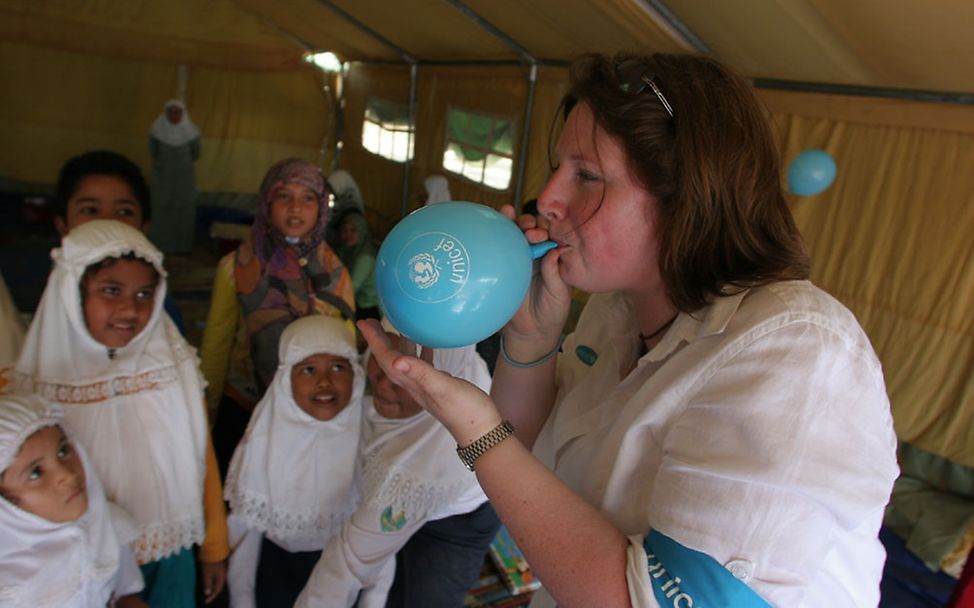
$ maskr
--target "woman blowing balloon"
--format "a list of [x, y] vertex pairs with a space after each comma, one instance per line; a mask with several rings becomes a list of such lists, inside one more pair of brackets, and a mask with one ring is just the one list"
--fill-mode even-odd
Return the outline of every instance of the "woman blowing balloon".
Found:
[[[389, 349], [372, 322], [361, 323], [379, 363], [451, 431], [487, 494], [545, 586], [531, 606], [640, 606], [681, 605], [876, 606], [884, 555], [877, 533], [896, 471], [894, 434], [880, 364], [853, 314], [807, 280], [808, 258], [780, 188], [778, 156], [763, 110], [745, 81], [710, 59], [689, 56], [586, 56], [573, 66], [565, 127], [554, 153], [559, 164], [537, 203], [546, 227], [525, 216], [519, 220], [530, 242], [551, 238], [560, 244], [541, 261], [527, 298], [506, 328], [490, 396]], [[593, 293], [575, 330], [558, 350], [574, 287]], [[500, 424], [506, 419], [514, 426], [513, 437]]]

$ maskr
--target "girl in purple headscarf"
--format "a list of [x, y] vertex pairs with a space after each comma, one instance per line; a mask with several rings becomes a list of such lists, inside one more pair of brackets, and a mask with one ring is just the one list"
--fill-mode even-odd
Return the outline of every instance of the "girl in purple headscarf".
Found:
[[[299, 159], [286, 159], [275, 164], [267, 172], [260, 187], [258, 207], [251, 233], [238, 249], [221, 260], [216, 272], [210, 310], [201, 346], [201, 369], [207, 381], [207, 399], [212, 412], [219, 405], [218, 428], [228, 424], [242, 432], [252, 409], [272, 379], [277, 367], [278, 343], [281, 332], [292, 320], [314, 314], [354, 319], [355, 304], [353, 287], [347, 270], [325, 241], [325, 228], [328, 218], [328, 187], [318, 167]], [[214, 444], [221, 467], [225, 467], [240, 435], [235, 432], [227, 433], [226, 444], [214, 428]]]

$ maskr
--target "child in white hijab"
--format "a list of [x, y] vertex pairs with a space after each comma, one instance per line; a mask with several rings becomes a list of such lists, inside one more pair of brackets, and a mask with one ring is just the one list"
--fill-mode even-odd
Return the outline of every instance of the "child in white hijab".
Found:
[[205, 419], [202, 380], [193, 350], [161, 308], [167, 282], [161, 254], [138, 230], [115, 220], [96, 220], [78, 226], [62, 239], [61, 247], [53, 251], [54, 266], [14, 373], [19, 388], [65, 405], [65, 427], [86, 450], [109, 499], [131, 513], [139, 533], [132, 546], [147, 583], [142, 596], [154, 605], [195, 606], [196, 566], [190, 548], [199, 542], [204, 593], [209, 600], [219, 593], [225, 579], [225, 558], [229, 552], [221, 488]]
[[82, 448], [70, 442], [60, 426], [63, 414], [59, 407], [33, 395], [7, 395], [0, 398], [0, 539], [0, 605], [9, 607], [38, 608], [44, 607], [103, 608], [113, 599], [116, 606], [145, 606], [135, 594], [143, 588], [142, 578], [127, 542], [136, 536], [130, 520], [121, 509], [106, 500], [97, 477], [91, 469]]
[[[363, 498], [360, 506], [326, 548], [295, 606], [345, 608], [353, 606], [360, 588], [383, 575], [395, 563], [395, 577], [385, 606], [460, 606], [476, 581], [488, 547], [500, 523], [477, 481], [456, 456], [456, 444], [449, 432], [403, 390], [392, 384], [375, 361], [367, 360], [367, 370], [373, 393], [364, 400], [363, 429], [359, 452]], [[433, 366], [490, 391], [488, 368], [472, 346], [456, 349], [432, 350]], [[414, 348], [404, 341], [399, 343], [400, 350]], [[393, 343], [403, 339], [390, 332]]]
[[353, 482], [361, 422], [365, 375], [359, 360], [355, 339], [346, 321], [324, 316], [307, 316], [293, 322], [282, 332], [279, 348], [279, 367], [268, 390], [256, 407], [245, 434], [231, 461], [226, 486], [226, 497], [231, 507], [230, 524], [234, 550], [230, 560], [229, 581], [232, 607], [292, 605], [305, 584], [321, 552], [358, 505], [358, 495]]

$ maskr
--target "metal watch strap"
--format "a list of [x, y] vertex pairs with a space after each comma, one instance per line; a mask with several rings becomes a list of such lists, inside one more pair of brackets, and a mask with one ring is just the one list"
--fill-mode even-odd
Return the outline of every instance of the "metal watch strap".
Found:
[[474, 461], [490, 449], [504, 440], [514, 432], [514, 428], [509, 421], [506, 420], [497, 426], [466, 447], [457, 446], [456, 450], [459, 457], [468, 470], [474, 471]]

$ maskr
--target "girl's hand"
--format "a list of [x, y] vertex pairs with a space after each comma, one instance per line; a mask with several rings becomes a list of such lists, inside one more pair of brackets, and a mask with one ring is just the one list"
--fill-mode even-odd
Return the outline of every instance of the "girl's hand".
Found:
[[[468, 445], [498, 425], [502, 420], [500, 414], [491, 399], [475, 385], [432, 368], [432, 351], [424, 347], [422, 359], [406, 355], [392, 348], [390, 340], [377, 320], [364, 320], [357, 324], [372, 351], [372, 356], [390, 380], [405, 390], [421, 406], [443, 424], [461, 446]], [[409, 347], [407, 342], [406, 350], [413, 352]]]
[[200, 572], [205, 604], [211, 603], [222, 591], [225, 585], [227, 574], [227, 562], [224, 560], [217, 562], [212, 562], [200, 561]]
[[[533, 276], [527, 296], [514, 316], [504, 328], [505, 345], [507, 353], [522, 361], [532, 361], [546, 354], [557, 344], [569, 314], [571, 302], [571, 289], [561, 278], [558, 266], [560, 250], [556, 248], [548, 253], [541, 259]], [[541, 216], [523, 215], [515, 218], [513, 206], [505, 205], [500, 209], [503, 214], [516, 222], [531, 244], [549, 239], [546, 221]]]

